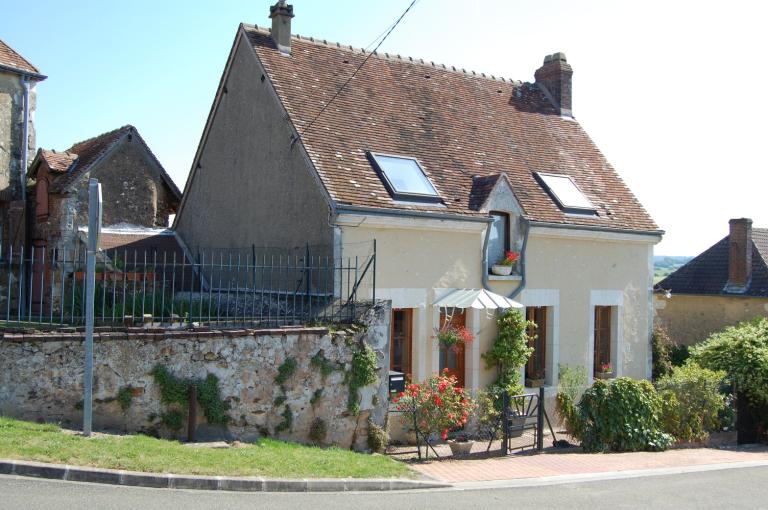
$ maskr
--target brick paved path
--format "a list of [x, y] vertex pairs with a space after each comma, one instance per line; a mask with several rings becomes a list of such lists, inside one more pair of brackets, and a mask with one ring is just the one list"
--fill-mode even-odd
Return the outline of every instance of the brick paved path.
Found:
[[768, 461], [768, 447], [754, 447], [739, 449], [696, 448], [671, 450], [664, 452], [646, 452], [599, 454], [585, 454], [573, 449], [569, 452], [559, 452], [555, 450], [541, 454], [516, 454], [506, 457], [459, 460], [450, 459], [411, 464], [412, 468], [428, 477], [449, 482], [465, 482], [514, 479], [622, 471], [693, 466], [712, 464], [757, 461]]

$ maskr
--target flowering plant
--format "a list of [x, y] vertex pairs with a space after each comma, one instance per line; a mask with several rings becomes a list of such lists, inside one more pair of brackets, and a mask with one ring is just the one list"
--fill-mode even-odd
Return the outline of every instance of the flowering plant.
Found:
[[497, 265], [509, 266], [513, 266], [519, 258], [520, 254], [518, 252], [510, 251], [506, 251], [504, 258], [500, 259]]
[[604, 363], [599, 365], [599, 370], [601, 373], [608, 374], [612, 373], [612, 367], [610, 363]]
[[409, 384], [404, 392], [400, 392], [393, 400], [398, 410], [404, 413], [401, 418], [404, 425], [415, 427], [417, 432], [427, 438], [432, 434], [439, 434], [443, 440], [447, 439], [448, 431], [465, 425], [475, 405], [472, 400], [463, 388], [457, 386], [457, 380], [455, 376], [449, 376], [447, 368], [442, 374], [436, 374], [420, 384]]
[[460, 346], [471, 343], [474, 339], [474, 336], [466, 327], [462, 326], [457, 327], [450, 324], [446, 324], [436, 333], [436, 337], [441, 344], [445, 347], [451, 349], [455, 352], [459, 350]]

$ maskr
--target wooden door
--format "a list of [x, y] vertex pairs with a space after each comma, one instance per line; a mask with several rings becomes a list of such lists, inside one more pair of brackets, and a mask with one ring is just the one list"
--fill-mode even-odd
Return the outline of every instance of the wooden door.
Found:
[[[439, 368], [441, 373], [447, 368], [448, 374], [456, 377], [458, 382], [457, 385], [461, 387], [465, 387], [465, 346], [461, 344], [449, 350], [441, 345], [439, 349]], [[464, 327], [466, 324], [466, 318], [464, 310], [454, 310], [450, 317], [450, 324], [454, 327]], [[448, 323], [449, 317], [443, 312], [441, 312], [440, 319], [440, 325], [442, 326]]]

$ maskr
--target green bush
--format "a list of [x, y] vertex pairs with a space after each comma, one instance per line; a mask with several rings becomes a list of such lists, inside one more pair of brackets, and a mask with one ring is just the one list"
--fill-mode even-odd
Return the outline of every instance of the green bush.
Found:
[[690, 356], [689, 349], [688, 345], [680, 344], [673, 344], [670, 350], [670, 358], [672, 365], [676, 367], [683, 366], [688, 360]]
[[573, 435], [573, 431], [569, 428], [574, 421], [573, 414], [575, 408], [587, 386], [588, 377], [586, 369], [582, 366], [570, 367], [567, 365], [560, 365], [559, 370], [556, 400], [556, 410], [568, 433]]
[[524, 389], [520, 382], [520, 374], [519, 369], [526, 364], [529, 357], [534, 350], [528, 344], [530, 338], [527, 332], [529, 327], [536, 327], [533, 322], [525, 320], [521, 312], [513, 309], [509, 309], [501, 314], [497, 319], [498, 335], [490, 349], [481, 356], [485, 359], [486, 368], [491, 369], [497, 367], [499, 372], [498, 379], [489, 386], [489, 392], [499, 394], [504, 391], [512, 395], [521, 394]]
[[719, 414], [725, 407], [725, 396], [720, 392], [721, 384], [726, 374], [722, 371], [713, 371], [691, 363], [681, 367], [675, 367], [670, 375], [665, 376], [658, 380], [656, 385], [663, 402], [662, 423], [665, 431], [671, 434], [679, 441], [700, 441], [707, 438], [709, 431], [717, 430], [721, 424]]
[[661, 425], [662, 401], [651, 383], [645, 380], [639, 381], [624, 377], [609, 382], [598, 380], [590, 388], [586, 390], [578, 404], [566, 402], [572, 408], [567, 412], [570, 420], [568, 426], [574, 436], [581, 441], [584, 450], [590, 452], [655, 450], [663, 450], [669, 447], [673, 440], [672, 436], [664, 432]]
[[730, 327], [721, 332], [713, 334], [707, 340], [691, 349], [691, 358], [701, 366], [713, 370], [724, 370], [739, 392], [744, 392], [755, 406], [768, 405], [768, 318], [759, 318], [750, 322], [746, 322], [734, 327]]
[[671, 352], [672, 344], [667, 331], [663, 326], [656, 325], [653, 329], [652, 336], [652, 379], [656, 380], [672, 372]]

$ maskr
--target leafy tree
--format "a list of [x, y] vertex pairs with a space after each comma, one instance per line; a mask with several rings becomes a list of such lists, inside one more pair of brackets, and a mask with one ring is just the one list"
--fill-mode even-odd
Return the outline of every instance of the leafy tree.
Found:
[[663, 326], [657, 325], [653, 327], [652, 338], [652, 379], [656, 380], [672, 372], [671, 352], [672, 344], [667, 331]]

